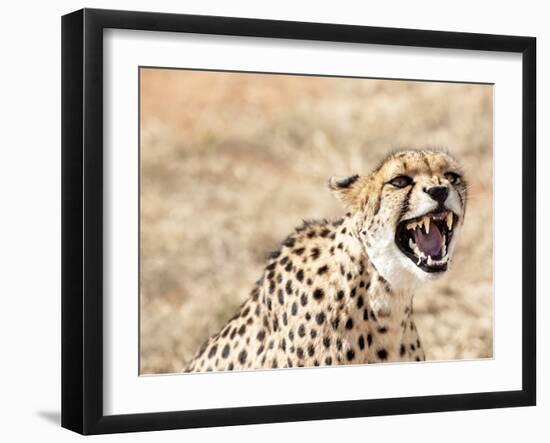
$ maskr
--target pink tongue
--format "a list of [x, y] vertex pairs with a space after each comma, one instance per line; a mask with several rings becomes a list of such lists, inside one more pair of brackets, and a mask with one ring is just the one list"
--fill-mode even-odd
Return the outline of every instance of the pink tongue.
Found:
[[423, 251], [426, 256], [432, 256], [432, 257], [440, 255], [441, 253], [443, 238], [436, 224], [432, 223], [430, 227], [430, 231], [427, 235], [422, 228], [417, 228], [414, 232], [415, 238], [415, 242], [421, 251]]

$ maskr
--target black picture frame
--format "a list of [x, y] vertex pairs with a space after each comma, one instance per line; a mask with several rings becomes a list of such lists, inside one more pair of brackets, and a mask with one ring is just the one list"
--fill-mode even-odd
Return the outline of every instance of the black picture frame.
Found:
[[[84, 9], [63, 16], [62, 21], [62, 426], [82, 434], [94, 434], [309, 420], [523, 406], [536, 405], [536, 102], [536, 38], [526, 37], [418, 30], [191, 15]], [[121, 415], [103, 415], [103, 226], [103, 31], [108, 28], [291, 39], [439, 48], [447, 48], [518, 53], [522, 55], [523, 82], [522, 113], [522, 211], [522, 390], [493, 392], [299, 404], [293, 404]]]

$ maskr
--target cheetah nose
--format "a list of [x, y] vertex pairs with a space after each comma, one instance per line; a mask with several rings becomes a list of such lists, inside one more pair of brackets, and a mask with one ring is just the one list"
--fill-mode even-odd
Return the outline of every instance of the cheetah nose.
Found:
[[435, 186], [424, 190], [430, 197], [441, 205], [444, 203], [448, 196], [449, 192], [448, 188], [445, 186]]

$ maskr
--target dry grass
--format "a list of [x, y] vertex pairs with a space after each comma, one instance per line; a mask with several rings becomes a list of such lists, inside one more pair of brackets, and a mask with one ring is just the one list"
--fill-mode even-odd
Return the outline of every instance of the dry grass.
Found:
[[465, 164], [471, 185], [469, 206], [453, 269], [441, 280], [422, 289], [415, 297], [415, 313], [428, 360], [492, 357], [492, 86], [476, 85], [199, 72], [149, 69], [141, 71], [141, 373], [163, 373], [179, 371], [204, 339], [219, 328], [232, 315], [260, 275], [265, 257], [304, 218], [332, 217], [343, 211], [325, 186], [328, 176], [367, 172], [394, 147], [444, 146]]

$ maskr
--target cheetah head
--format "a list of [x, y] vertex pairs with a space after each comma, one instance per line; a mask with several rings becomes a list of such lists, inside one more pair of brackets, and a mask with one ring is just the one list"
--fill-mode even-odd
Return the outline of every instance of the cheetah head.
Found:
[[343, 178], [330, 178], [329, 186], [343, 202], [353, 218], [358, 236], [371, 261], [388, 282], [393, 285], [409, 287], [444, 274], [448, 269], [465, 215], [467, 188], [461, 167], [451, 156], [442, 151], [399, 151], [385, 159], [380, 166], [368, 176], [355, 176]]

